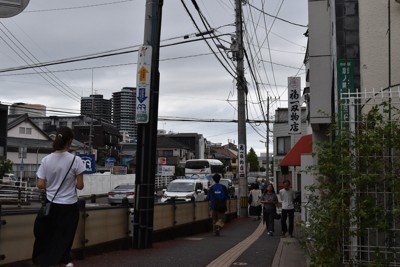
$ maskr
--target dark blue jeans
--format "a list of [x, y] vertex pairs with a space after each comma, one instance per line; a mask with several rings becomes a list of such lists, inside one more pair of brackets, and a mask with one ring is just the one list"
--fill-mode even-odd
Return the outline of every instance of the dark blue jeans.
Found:
[[284, 233], [288, 232], [287, 222], [286, 224], [286, 222], [288, 217], [289, 217], [289, 235], [291, 235], [293, 234], [294, 224], [294, 209], [286, 210], [288, 209], [282, 209], [281, 224], [281, 228], [283, 233]]

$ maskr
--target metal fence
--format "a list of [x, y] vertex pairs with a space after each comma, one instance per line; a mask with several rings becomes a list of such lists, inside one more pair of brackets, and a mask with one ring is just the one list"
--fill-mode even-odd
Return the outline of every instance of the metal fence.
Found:
[[[366, 198], [376, 209], [368, 215], [368, 220], [374, 222], [367, 226], [360, 217], [356, 217], [350, 224], [350, 229], [345, 230], [343, 234], [343, 246], [344, 262], [356, 266], [371, 266], [379, 262], [384, 266], [400, 266], [400, 201], [398, 193], [393, 190], [393, 184], [399, 177], [393, 179], [399, 170], [399, 151], [390, 148], [380, 154], [374, 154], [366, 155], [359, 151], [350, 151], [354, 154], [355, 160], [359, 165], [354, 166], [361, 175], [377, 177], [375, 184], [369, 184], [361, 188], [357, 186], [352, 188], [352, 197], [350, 201], [350, 210], [358, 208]], [[400, 118], [395, 115], [400, 106], [400, 87], [377, 90], [367, 90], [357, 93], [342, 93], [339, 108], [341, 127], [347, 127], [355, 134], [362, 132], [366, 134], [371, 134], [371, 128], [366, 128], [369, 122], [362, 116], [374, 108], [377, 108], [385, 123], [395, 122]], [[375, 143], [384, 143], [383, 139], [390, 137], [383, 136]], [[345, 177], [341, 179], [352, 179], [353, 177]], [[373, 169], [371, 163], [375, 163]], [[371, 142], [371, 146], [376, 145]]]
[[31, 202], [39, 202], [41, 199], [43, 191], [35, 187], [29, 187], [27, 182], [17, 182], [21, 185], [12, 185], [0, 184], [0, 204], [7, 205], [15, 205], [13, 204], [22, 205], [30, 205]]

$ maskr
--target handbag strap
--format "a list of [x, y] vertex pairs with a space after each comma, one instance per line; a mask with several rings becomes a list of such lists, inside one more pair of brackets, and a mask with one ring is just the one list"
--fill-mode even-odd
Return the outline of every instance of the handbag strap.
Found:
[[51, 201], [51, 203], [52, 203], [60, 189], [64, 182], [68, 174], [71, 169], [76, 157], [75, 155], [70, 166], [62, 181], [62, 182], [56, 192]]

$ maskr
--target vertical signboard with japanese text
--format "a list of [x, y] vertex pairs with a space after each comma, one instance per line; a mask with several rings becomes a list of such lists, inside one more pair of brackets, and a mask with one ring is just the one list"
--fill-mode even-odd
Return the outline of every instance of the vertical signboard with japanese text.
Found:
[[342, 93], [354, 93], [354, 65], [352, 59], [338, 59], [337, 66], [337, 83], [338, 91], [340, 122], [349, 122], [349, 105], [343, 101], [348, 101], [349, 94], [344, 100], [342, 97]]
[[288, 77], [288, 116], [289, 134], [301, 134], [301, 86], [301, 78], [299, 77]]
[[136, 105], [136, 123], [138, 124], [149, 123], [150, 87], [151, 68], [152, 50], [152, 46], [145, 45], [140, 47], [138, 53], [137, 76], [137, 82]]
[[239, 178], [241, 178], [245, 177], [246, 169], [246, 148], [244, 144], [239, 144], [238, 148], [239, 148], [238, 154], [239, 168]]

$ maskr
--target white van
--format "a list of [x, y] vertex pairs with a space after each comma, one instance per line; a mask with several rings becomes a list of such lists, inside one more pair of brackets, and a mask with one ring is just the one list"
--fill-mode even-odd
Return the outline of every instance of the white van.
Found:
[[163, 194], [161, 201], [163, 203], [170, 202], [173, 197], [176, 202], [204, 201], [206, 198], [202, 181], [199, 179], [177, 179], [170, 182]]

